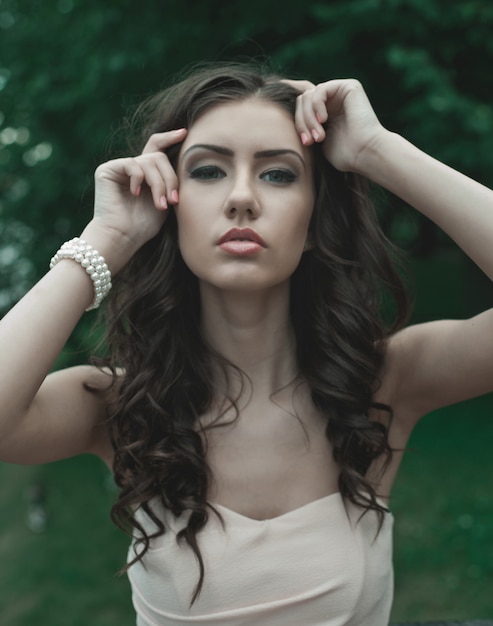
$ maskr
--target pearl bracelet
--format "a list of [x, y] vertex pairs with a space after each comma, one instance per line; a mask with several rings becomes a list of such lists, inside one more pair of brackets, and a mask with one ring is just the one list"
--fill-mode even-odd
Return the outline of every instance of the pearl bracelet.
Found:
[[72, 259], [81, 265], [90, 277], [93, 282], [94, 292], [94, 299], [92, 303], [86, 310], [87, 311], [98, 308], [102, 301], [110, 291], [111, 287], [111, 273], [104, 259], [101, 255], [82, 239], [76, 237], [71, 240], [64, 243], [52, 258], [50, 264], [50, 270], [62, 259]]

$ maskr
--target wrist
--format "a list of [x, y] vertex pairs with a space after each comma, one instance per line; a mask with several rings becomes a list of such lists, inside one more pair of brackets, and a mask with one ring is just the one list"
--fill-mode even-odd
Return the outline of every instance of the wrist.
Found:
[[74, 261], [79, 264], [86, 272], [92, 281], [93, 287], [93, 299], [91, 305], [85, 310], [87, 311], [98, 308], [103, 300], [107, 295], [112, 287], [111, 278], [111, 273], [103, 256], [83, 239], [76, 237], [64, 243], [51, 259], [50, 266], [50, 270], [54, 268], [58, 263], [64, 259]]
[[430, 170], [438, 163], [433, 158], [423, 152], [403, 137], [387, 130], [372, 145], [362, 161], [362, 167], [360, 173], [375, 183], [401, 198], [413, 206], [417, 206], [413, 198], [418, 188], [425, 179], [430, 177]]
[[355, 169], [356, 173], [361, 175], [377, 183], [382, 184], [381, 178], [387, 167], [388, 162], [394, 158], [393, 156], [399, 143], [404, 140], [399, 135], [388, 130], [382, 127], [379, 131], [365, 147], [358, 156]]
[[123, 233], [102, 223], [95, 217], [83, 230], [80, 237], [89, 243], [92, 247], [96, 248], [105, 259], [112, 275], [115, 276], [128, 262], [139, 248], [141, 246], [131, 238]]

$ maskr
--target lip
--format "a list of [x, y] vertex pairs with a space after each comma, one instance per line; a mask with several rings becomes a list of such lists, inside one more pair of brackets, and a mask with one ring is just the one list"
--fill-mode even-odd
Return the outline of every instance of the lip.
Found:
[[244, 229], [233, 228], [228, 231], [219, 239], [218, 244], [219, 246], [225, 243], [234, 241], [241, 242], [249, 242], [257, 244], [262, 247], [266, 248], [266, 243], [260, 235], [253, 230], [248, 228]]
[[217, 243], [218, 247], [223, 251], [231, 255], [242, 257], [255, 255], [260, 252], [266, 247], [266, 243], [258, 233], [251, 229], [243, 229], [233, 228], [228, 231], [221, 237]]

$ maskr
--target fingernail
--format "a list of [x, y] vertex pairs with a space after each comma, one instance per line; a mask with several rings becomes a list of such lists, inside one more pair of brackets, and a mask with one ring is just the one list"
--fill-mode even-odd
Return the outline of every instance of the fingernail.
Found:
[[316, 130], [312, 130], [311, 133], [313, 137], [314, 140], [317, 141], [318, 141], [319, 137], [319, 135], [317, 131]]
[[165, 196], [164, 195], [160, 197], [160, 203], [162, 207], [162, 208], [166, 209], [168, 208], [168, 204]]
[[186, 130], [185, 128], [181, 128], [174, 131], [176, 132], [174, 133], [179, 134], [185, 132]]
[[141, 185], [140, 185], [136, 188], [135, 192], [135, 196], [140, 196], [141, 190]]
[[318, 115], [318, 111], [316, 114], [316, 118], [319, 123], [322, 124], [322, 123], [319, 113]]
[[173, 190], [170, 195], [171, 199], [174, 203], [178, 203], [179, 199], [179, 198], [177, 190]]
[[301, 133], [301, 141], [303, 145], [306, 145], [308, 141], [308, 137], [305, 132]]

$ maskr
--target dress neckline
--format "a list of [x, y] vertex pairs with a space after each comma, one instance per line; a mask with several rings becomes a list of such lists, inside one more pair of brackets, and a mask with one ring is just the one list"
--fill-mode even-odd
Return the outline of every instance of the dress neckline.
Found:
[[341, 493], [337, 491], [314, 500], [276, 516], [264, 519], [257, 519], [238, 512], [224, 505], [212, 501], [208, 503], [215, 508], [220, 509], [230, 515], [230, 516], [237, 517], [252, 523], [261, 524], [278, 521], [303, 512], [307, 509], [323, 503], [338, 496], [342, 499]]
[[[344, 504], [342, 495], [340, 491], [335, 491], [330, 494], [314, 500], [276, 516], [264, 519], [258, 519], [245, 515], [217, 502], [209, 501], [208, 504], [213, 507], [221, 510], [229, 516], [238, 518], [247, 522], [254, 524], [267, 524], [265, 523], [280, 521], [295, 515], [304, 513], [309, 509], [326, 503], [334, 499]], [[392, 513], [388, 507], [388, 503], [381, 497], [376, 497], [376, 502], [387, 509], [387, 514], [392, 516]]]

